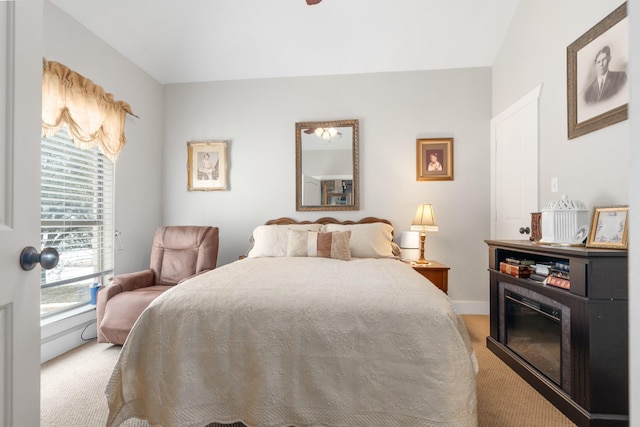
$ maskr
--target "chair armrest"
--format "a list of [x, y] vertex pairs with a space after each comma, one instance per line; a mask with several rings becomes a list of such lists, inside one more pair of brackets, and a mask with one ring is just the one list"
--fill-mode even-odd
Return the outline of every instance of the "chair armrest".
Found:
[[97, 305], [98, 319], [101, 320], [107, 301], [119, 293], [153, 285], [154, 284], [155, 274], [153, 270], [149, 269], [143, 271], [115, 276], [111, 279], [111, 283], [107, 286], [99, 289], [97, 296]]
[[197, 273], [187, 277], [180, 280], [177, 284], [181, 284], [181, 283], [194, 277], [198, 276], [202, 274], [210, 271], [214, 269], [205, 269], [207, 270], [203, 270]]
[[98, 326], [100, 325], [104, 316], [106, 305], [108, 300], [114, 296], [124, 291], [120, 285], [109, 285], [98, 289], [96, 306]]
[[118, 275], [113, 277], [110, 285], [106, 288], [119, 287], [120, 291], [114, 291], [113, 295], [108, 295], [109, 298], [119, 292], [132, 291], [136, 289], [155, 285], [155, 274], [153, 270], [149, 269], [142, 271]]
[[108, 300], [120, 293], [140, 288], [154, 285], [155, 281], [155, 272], [150, 269], [133, 273], [123, 274], [113, 277], [109, 285], [98, 290], [96, 309], [98, 332], [98, 342], [105, 343], [110, 342], [101, 331], [100, 326], [104, 317]]

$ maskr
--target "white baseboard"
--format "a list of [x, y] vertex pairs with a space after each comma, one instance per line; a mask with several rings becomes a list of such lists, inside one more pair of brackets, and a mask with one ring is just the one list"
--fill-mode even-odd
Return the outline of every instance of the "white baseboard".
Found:
[[97, 334], [95, 306], [88, 305], [78, 309], [45, 319], [41, 323], [41, 364], [63, 354], [95, 338]]
[[453, 301], [454, 307], [459, 314], [480, 315], [489, 315], [490, 310], [489, 302], [477, 301]]

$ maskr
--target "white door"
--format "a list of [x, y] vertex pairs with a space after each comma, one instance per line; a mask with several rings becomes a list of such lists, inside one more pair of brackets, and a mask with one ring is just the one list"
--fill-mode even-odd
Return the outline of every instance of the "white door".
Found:
[[302, 200], [303, 198], [302, 206], [317, 206], [322, 205], [321, 188], [321, 184], [320, 180], [310, 176], [303, 175]]
[[531, 230], [531, 212], [538, 212], [538, 102], [542, 86], [540, 86], [494, 118], [491, 123], [492, 160], [491, 213], [491, 238], [496, 239], [529, 239]]
[[40, 313], [39, 266], [31, 271], [23, 271], [19, 265], [19, 255], [24, 246], [33, 246], [39, 250], [40, 206], [40, 145], [43, 5], [41, 0], [0, 1], [0, 271], [2, 276], [0, 290], [0, 425], [32, 427], [40, 425]]

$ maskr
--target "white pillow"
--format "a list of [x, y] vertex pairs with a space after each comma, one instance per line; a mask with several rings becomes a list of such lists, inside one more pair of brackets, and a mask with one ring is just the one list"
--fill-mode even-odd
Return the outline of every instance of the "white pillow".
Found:
[[351, 256], [355, 258], [380, 258], [393, 257], [392, 246], [392, 237], [393, 227], [385, 223], [372, 223], [370, 224], [354, 224], [350, 225], [336, 224], [326, 224], [322, 231], [330, 232], [333, 231], [351, 231], [350, 244], [350, 248]]
[[254, 242], [252, 247], [247, 256], [250, 258], [257, 257], [282, 257], [286, 256], [288, 239], [287, 232], [290, 229], [295, 230], [320, 231], [322, 224], [288, 224], [286, 225], [262, 225], [255, 228], [253, 232], [253, 238]]

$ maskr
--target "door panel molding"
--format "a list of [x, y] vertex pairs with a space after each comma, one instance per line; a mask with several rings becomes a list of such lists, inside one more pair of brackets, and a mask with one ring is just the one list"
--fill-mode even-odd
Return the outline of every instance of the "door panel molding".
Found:
[[5, 65], [0, 71], [0, 99], [4, 100], [0, 105], [0, 129], [5, 130], [0, 137], [0, 169], [5, 172], [0, 174], [0, 232], [6, 229], [11, 229], [13, 225], [13, 143], [14, 139], [13, 128], [13, 110], [14, 98], [13, 94], [14, 82], [14, 51], [15, 47], [14, 38], [14, 25], [15, 19], [13, 2], [0, 2], [0, 21], [4, 23], [4, 33], [0, 40], [0, 63]]
[[13, 407], [12, 397], [13, 377], [13, 362], [12, 357], [13, 351], [12, 340], [12, 304], [7, 304], [0, 307], [0, 385], [0, 418], [3, 422], [3, 426], [11, 426], [12, 414], [11, 408]]

